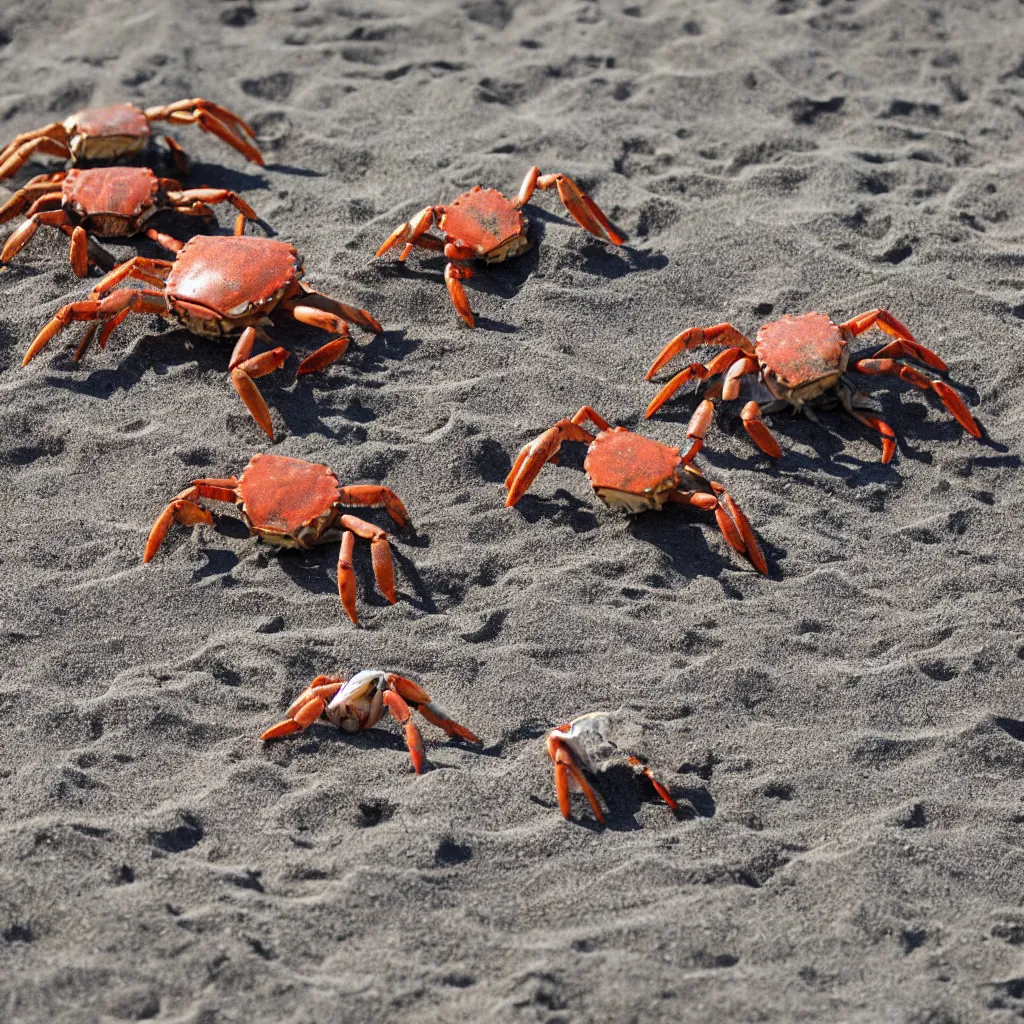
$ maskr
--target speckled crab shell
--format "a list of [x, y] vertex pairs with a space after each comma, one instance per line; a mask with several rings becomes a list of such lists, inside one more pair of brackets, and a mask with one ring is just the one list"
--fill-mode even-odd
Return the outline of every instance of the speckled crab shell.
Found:
[[[607, 431], [601, 431], [590, 445], [584, 463], [586, 474], [595, 491], [602, 500], [613, 505], [628, 505], [637, 509], [651, 508], [660, 509], [679, 482], [682, 459], [679, 448], [670, 447], [637, 434], [622, 427], [615, 427]], [[639, 500], [630, 502], [629, 495]]]
[[512, 201], [496, 189], [478, 186], [446, 205], [438, 227], [446, 237], [461, 248], [472, 248], [478, 258], [494, 263], [524, 251], [530, 245], [526, 236], [526, 220], [520, 209], [514, 206]]
[[303, 274], [302, 260], [294, 246], [279, 240], [248, 236], [200, 236], [193, 238], [181, 249], [167, 278], [165, 292], [168, 304], [195, 334], [215, 336], [230, 332], [243, 324], [256, 323], [269, 314], [277, 304], [296, 284]]
[[777, 398], [792, 398], [795, 392], [803, 392], [803, 398], [812, 397], [834, 386], [847, 368], [849, 354], [846, 335], [826, 314], [813, 312], [795, 317], [789, 316], [761, 326], [756, 337], [755, 351], [766, 385]]
[[62, 184], [62, 206], [77, 217], [85, 228], [105, 238], [124, 237], [134, 234], [145, 220], [156, 211], [156, 199], [160, 186], [159, 180], [149, 168], [109, 167], [110, 168], [73, 169], [67, 172]]
[[244, 470], [236, 485], [240, 509], [248, 526], [265, 541], [284, 547], [297, 547], [305, 550], [315, 545], [326, 527], [330, 524], [340, 492], [337, 478], [328, 466], [271, 454], [255, 454]]

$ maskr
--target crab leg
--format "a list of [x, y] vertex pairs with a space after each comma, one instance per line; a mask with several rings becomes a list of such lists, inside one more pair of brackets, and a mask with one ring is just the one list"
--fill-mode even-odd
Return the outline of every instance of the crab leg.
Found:
[[451, 718], [445, 710], [431, 700], [429, 694], [413, 681], [395, 674], [388, 674], [387, 679], [388, 683], [409, 705], [413, 707], [430, 723], [441, 728], [451, 737], [474, 743], [482, 742], [472, 732]]
[[658, 371], [680, 352], [694, 350], [704, 345], [733, 346], [740, 348], [746, 355], [754, 355], [754, 344], [729, 323], [722, 323], [707, 328], [695, 327], [684, 331], [669, 342], [658, 355], [647, 372], [644, 379], [651, 380]]
[[412, 718], [411, 711], [408, 705], [399, 693], [389, 688], [383, 695], [383, 701], [391, 714], [399, 724], [404, 726], [405, 739], [416, 774], [421, 774], [424, 763], [424, 754], [422, 738], [416, 725]]
[[387, 533], [379, 527], [354, 516], [346, 514], [341, 516], [340, 521], [345, 530], [371, 542], [371, 555], [374, 574], [380, 591], [391, 604], [398, 603], [395, 590], [393, 564]]
[[645, 418], [650, 418], [683, 387], [692, 379], [703, 380], [726, 371], [730, 372], [737, 363], [746, 366], [749, 360], [740, 346], [732, 346], [715, 356], [707, 363], [691, 363], [667, 382], [651, 402], [645, 412]]
[[36, 152], [70, 159], [71, 153], [66, 141], [66, 131], [63, 125], [58, 123], [40, 131], [48, 132], [52, 129], [57, 130], [54, 135], [41, 135], [17, 145], [17, 139], [0, 156], [0, 181], [16, 173]]
[[17, 135], [0, 153], [0, 164], [4, 163], [13, 153], [29, 142], [45, 138], [54, 141], [67, 144], [67, 132], [63, 122], [55, 122], [38, 129]]
[[586, 797], [599, 824], [604, 825], [605, 819], [596, 793], [579, 766], [570, 748], [557, 735], [549, 735], [547, 741], [547, 750], [554, 764], [555, 786], [561, 813], [566, 820], [571, 820], [571, 799], [569, 778], [571, 774]]
[[[194, 188], [181, 191], [171, 191], [166, 193], [166, 197], [178, 213], [189, 214], [198, 208], [201, 209], [206, 204], [218, 204], [226, 202], [232, 205], [240, 212], [243, 229], [245, 220], [257, 221], [258, 217], [254, 210], [234, 192], [226, 189], [202, 188]], [[236, 234], [242, 234], [236, 223]]]
[[285, 719], [261, 733], [260, 739], [264, 741], [281, 738], [306, 729], [319, 719], [330, 701], [345, 684], [344, 680], [319, 675], [300, 695], [287, 710]]
[[149, 121], [164, 120], [180, 124], [194, 123], [234, 148], [253, 163], [263, 166], [265, 162], [260, 152], [248, 139], [255, 139], [255, 133], [250, 125], [228, 109], [204, 99], [197, 98], [179, 101], [165, 106], [148, 108], [144, 113]]
[[946, 372], [948, 368], [941, 358], [931, 350], [919, 344], [907, 328], [888, 311], [880, 307], [858, 315], [838, 325], [840, 330], [848, 330], [854, 335], [858, 335], [875, 326], [901, 343], [898, 348], [889, 344], [875, 356], [907, 355], [940, 372]]
[[741, 421], [749, 436], [763, 452], [773, 458], [781, 458], [782, 451], [775, 437], [763, 421], [760, 407], [756, 401], [750, 400], [743, 408], [741, 412]]
[[588, 444], [594, 441], [595, 437], [572, 420], [564, 418], [522, 448], [505, 481], [507, 490], [506, 507], [514, 506], [528, 489], [547, 461], [555, 461], [562, 442], [566, 440], [578, 441]]
[[301, 300], [302, 305], [329, 312], [376, 334], [382, 333], [383, 329], [379, 322], [367, 310], [347, 304], [318, 292], [303, 282], [299, 282], [304, 295]]
[[474, 255], [471, 249], [463, 249], [453, 243], [446, 243], [444, 252], [449, 261], [445, 268], [444, 277], [450, 298], [458, 314], [470, 328], [475, 327], [475, 319], [461, 282], [473, 276], [473, 269], [463, 262]]
[[90, 299], [67, 305], [61, 308], [36, 336], [25, 355], [22, 365], [27, 365], [55, 335], [75, 321], [110, 320], [127, 308], [136, 313], [167, 314], [162, 292], [144, 290], [136, 291], [122, 289], [108, 295], [101, 300]]
[[[248, 358], [235, 364], [230, 370], [231, 381], [243, 403], [258, 424], [271, 439], [273, 439], [273, 429], [270, 411], [259, 390], [252, 379], [278, 370], [285, 362], [289, 354], [283, 347], [278, 347]], [[247, 331], [253, 330], [252, 338], [255, 339], [255, 329], [247, 328], [237, 344], [232, 357], [233, 364], [238, 353], [247, 346], [251, 352], [252, 340], [244, 341]]]
[[399, 526], [404, 528], [410, 526], [410, 517], [403, 503], [396, 493], [389, 488], [377, 485], [348, 485], [339, 488], [339, 504], [360, 507], [384, 507]]
[[143, 233], [157, 244], [171, 252], [178, 253], [185, 244], [178, 239], [154, 228], [148, 228]]
[[555, 187], [565, 208], [581, 227], [598, 237], [605, 239], [616, 245], [622, 245], [625, 239], [616, 232], [605, 215], [593, 200], [569, 177], [561, 173], [555, 173], [540, 175], [539, 168], [533, 166], [527, 173], [513, 206], [520, 207], [529, 202], [535, 188], [545, 190]]
[[890, 358], [872, 358], [859, 360], [853, 364], [852, 369], [868, 375], [889, 374], [897, 375], [906, 382], [923, 390], [931, 390], [935, 392], [950, 413], [967, 432], [977, 439], [981, 438], [981, 429], [956, 391], [945, 382], [941, 380], [929, 378], [914, 368], [898, 362]]
[[70, 226], [71, 222], [66, 212], [59, 209], [34, 213], [30, 216], [9, 236], [0, 253], [0, 264], [5, 264], [9, 262], [25, 247], [35, 234], [40, 224], [44, 224], [55, 227]]
[[315, 351], [301, 362], [296, 372], [300, 375], [322, 370], [336, 361], [344, 354], [351, 340], [347, 323], [336, 315], [317, 308], [300, 304], [287, 306], [287, 312], [298, 321], [335, 335], [333, 339]]
[[147, 564], [155, 555], [163, 542], [171, 525], [178, 523], [189, 526], [203, 523], [210, 526], [215, 524], [211, 513], [196, 503], [200, 497], [233, 504], [237, 499], [237, 477], [224, 478], [203, 478], [194, 480], [192, 484], [173, 498], [154, 523], [147, 540], [142, 561]]
[[42, 175], [28, 183], [15, 193], [11, 197], [0, 209], [0, 223], [4, 223], [25, 212], [31, 206], [41, 198], [49, 196], [61, 196], [62, 186], [59, 181], [51, 181], [49, 175]]
[[403, 244], [403, 250], [399, 257], [400, 262], [405, 261], [414, 245], [421, 244], [424, 235], [429, 241], [424, 247], [433, 248], [432, 242], [441, 242], [439, 247], [443, 247], [443, 241], [425, 233], [433, 226], [436, 215], [435, 208], [428, 206], [422, 210], [410, 221], [404, 222], [393, 231], [375, 253], [375, 258], [379, 258], [399, 244]]
[[671, 796], [667, 788], [657, 778], [649, 767], [640, 760], [634, 756], [630, 756], [625, 760], [647, 778], [652, 784], [658, 794], [665, 803], [673, 810], [678, 810], [678, 805]]
[[138, 279], [161, 287], [173, 266], [173, 261], [157, 260], [136, 256], [117, 266], [95, 284], [90, 294], [94, 298], [101, 296], [128, 278]]

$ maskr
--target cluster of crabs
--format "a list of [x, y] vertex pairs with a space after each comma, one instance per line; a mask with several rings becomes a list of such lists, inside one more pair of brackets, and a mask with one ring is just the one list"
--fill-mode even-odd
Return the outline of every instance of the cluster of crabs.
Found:
[[[291, 353], [272, 342], [265, 329], [292, 320], [325, 332], [330, 338], [297, 365], [297, 375], [323, 371], [342, 357], [350, 344], [350, 324], [380, 335], [383, 327], [369, 311], [320, 293], [305, 282], [302, 258], [292, 245], [279, 239], [244, 233], [260, 217], [244, 199], [228, 189], [182, 186], [191, 164], [177, 141], [162, 136], [177, 178], [160, 177], [148, 167], [115, 164], [146, 149], [154, 122], [196, 125], [262, 166], [253, 128], [232, 111], [200, 98], [142, 110], [130, 104], [87, 110], [18, 137], [0, 152], [0, 182], [40, 155], [69, 160], [71, 168], [33, 176], [0, 209], [0, 224], [24, 216], [0, 250], [0, 267], [14, 261], [44, 224], [68, 236], [71, 267], [80, 279], [101, 270], [86, 298], [62, 306], [27, 347], [24, 367], [56, 336], [76, 322], [86, 324], [73, 356], [82, 359], [95, 337], [101, 349], [130, 313], [170, 318], [199, 338], [234, 341], [227, 365], [232, 385], [257, 425], [273, 440], [272, 414], [254, 380], [282, 368]], [[958, 392], [944, 378], [948, 366], [888, 311], [874, 308], [837, 324], [822, 312], [787, 317], [761, 326], [753, 342], [729, 323], [686, 329], [664, 347], [646, 373], [649, 381], [677, 356], [709, 345], [721, 350], [706, 362], [691, 362], [664, 384], [645, 410], [649, 419], [691, 381], [708, 386], [687, 424], [685, 452], [609, 423], [589, 405], [550, 427], [521, 449], [506, 478], [506, 507], [518, 504], [547, 463], [557, 463], [563, 442], [587, 445], [584, 469], [596, 496], [608, 506], [631, 515], [675, 503], [713, 514], [725, 541], [763, 575], [769, 567], [749, 520], [722, 483], [706, 477], [696, 463], [719, 402], [738, 399], [745, 381], [753, 391], [739, 418], [759, 450], [777, 460], [783, 451], [762, 416], [789, 408], [815, 419], [818, 411], [837, 406], [880, 436], [883, 464], [896, 453], [896, 435], [875, 400], [860, 390], [850, 374], [889, 375], [935, 395], [966, 432], [980, 439], [982, 431]], [[357, 624], [354, 539], [368, 540], [375, 579], [387, 602], [398, 601], [387, 531], [344, 510], [382, 507], [400, 529], [410, 529], [410, 515], [394, 490], [378, 484], [341, 484], [329, 467], [275, 454], [255, 454], [238, 477], [196, 479], [167, 504], [150, 531], [142, 560], [153, 560], [171, 526], [215, 523], [203, 500], [234, 504], [253, 536], [284, 549], [338, 543], [337, 585], [343, 611]], [[500, 263], [530, 248], [525, 208], [537, 190], [555, 190], [573, 220], [593, 235], [617, 247], [625, 242], [599, 207], [570, 177], [531, 167], [514, 199], [478, 185], [445, 205], [428, 206], [393, 231], [374, 254], [379, 258], [397, 247], [403, 263], [416, 248], [444, 254], [444, 281], [457, 316], [471, 329], [476, 322], [464, 288], [476, 262]], [[424, 767], [423, 745], [412, 710], [456, 739], [477, 744], [477, 737], [442, 710], [419, 685], [401, 675], [368, 669], [350, 679], [318, 676], [262, 739], [268, 742], [303, 730], [322, 718], [348, 732], [372, 728], [387, 710], [403, 727], [416, 773]], [[546, 734], [560, 810], [570, 817], [570, 785], [579, 785], [600, 822], [604, 813], [586, 774], [623, 759], [651, 782], [658, 796], [675, 809], [669, 790], [635, 757], [617, 754], [607, 712], [582, 715]], [[197, 234], [185, 242], [151, 223], [164, 211], [196, 218], [207, 228], [215, 228], [218, 203], [237, 210], [233, 234]], [[143, 236], [171, 258], [135, 256], [119, 265], [100, 242]], [[874, 327], [889, 337], [881, 349], [850, 361], [853, 339]]]

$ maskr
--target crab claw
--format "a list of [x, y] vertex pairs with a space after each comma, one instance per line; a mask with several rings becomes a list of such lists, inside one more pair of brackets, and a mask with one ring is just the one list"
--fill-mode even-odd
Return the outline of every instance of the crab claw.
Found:
[[559, 173], [540, 175], [536, 180], [536, 187], [544, 190], [556, 186], [559, 197], [566, 209], [579, 225], [597, 237], [605, 239], [616, 245], [622, 245], [625, 239], [616, 232], [603, 212], [583, 190], [569, 176]]
[[259, 738], [263, 741], [280, 738], [308, 728], [322, 715], [332, 697], [345, 685], [343, 680], [322, 675], [317, 677], [296, 699], [287, 710], [285, 719], [265, 731]]
[[453, 305], [460, 316], [469, 327], [475, 328], [475, 319], [471, 309], [461, 281], [471, 276], [472, 272], [467, 268], [448, 263], [444, 272], [445, 282]]
[[579, 441], [588, 444], [594, 440], [593, 436], [580, 426], [567, 419], [563, 419], [540, 435], [522, 449], [505, 480], [507, 490], [506, 507], [514, 506], [528, 489], [547, 461], [555, 461], [562, 442], [566, 440]]
[[444, 730], [449, 736], [473, 743], [482, 742], [471, 731], [451, 718], [444, 709], [432, 701], [429, 694], [413, 681], [396, 674], [388, 674], [387, 681], [403, 698], [407, 703], [415, 707], [424, 718], [432, 724]]
[[188, 526], [192, 526], [201, 523], [212, 526], [214, 521], [211, 513], [189, 499], [176, 499], [167, 506], [155, 522], [148, 537], [144, 552], [143, 562], [148, 563], [155, 556], [172, 524], [177, 523]]
[[760, 573], [768, 575], [767, 564], [755, 534], [744, 513], [721, 484], [709, 479], [709, 484], [719, 500], [718, 506], [715, 510], [716, 521], [726, 540], [737, 552], [746, 556]]
[[640, 760], [633, 756], [628, 756], [626, 762], [635, 768], [649, 780], [660, 797], [673, 811], [678, 810], [678, 805], [671, 796], [664, 784], [660, 782], [649, 767]]

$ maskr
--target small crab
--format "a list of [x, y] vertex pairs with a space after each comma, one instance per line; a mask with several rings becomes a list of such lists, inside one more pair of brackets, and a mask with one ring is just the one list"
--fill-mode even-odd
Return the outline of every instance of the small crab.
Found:
[[0, 254], [0, 265], [9, 262], [32, 238], [41, 223], [62, 229], [71, 238], [70, 257], [73, 269], [79, 278], [87, 275], [90, 261], [88, 243], [89, 235], [104, 239], [127, 238], [141, 231], [162, 247], [176, 253], [184, 243], [154, 228], [144, 229], [143, 225], [160, 210], [212, 219], [214, 214], [207, 204], [230, 203], [239, 211], [234, 232], [241, 236], [246, 220], [257, 220], [255, 212], [234, 192], [224, 189], [200, 188], [184, 190], [176, 180], [158, 177], [147, 167], [108, 167], [73, 170], [35, 177], [14, 195], [0, 210], [0, 224], [26, 211], [26, 220], [9, 237]]
[[[280, 369], [290, 353], [282, 347], [251, 355], [257, 337], [269, 340], [260, 328], [273, 315], [286, 316], [334, 335], [333, 339], [304, 359], [297, 368], [298, 376], [323, 369], [341, 357], [350, 343], [348, 320], [378, 334], [383, 328], [366, 310], [350, 306], [316, 292], [302, 281], [303, 263], [294, 247], [282, 240], [242, 236], [199, 236], [185, 243], [173, 262], [134, 256], [98, 281], [87, 300], [63, 306], [35, 337], [21, 364], [26, 366], [53, 337], [74, 321], [92, 321], [75, 353], [76, 361], [84, 354], [100, 322], [99, 344], [104, 347], [112, 331], [131, 313], [149, 313], [176, 319], [192, 334], [215, 339], [241, 329], [228, 366], [235, 389], [259, 426], [273, 439], [270, 411], [252, 379]], [[129, 277], [160, 287], [156, 289], [111, 289]]]
[[674, 811], [679, 808], [666, 787], [656, 778], [651, 769], [636, 757], [621, 753], [610, 735], [613, 712], [590, 712], [549, 731], [546, 737], [546, 749], [554, 764], [555, 787], [561, 813], [567, 821], [571, 818], [570, 778], [574, 779], [586, 797], [598, 822], [604, 826], [605, 820], [596, 792], [583, 773], [606, 770], [611, 764], [625, 762], [650, 781], [660, 798]]
[[[762, 325], [753, 343], [729, 323], [683, 331], [665, 346], [646, 374], [648, 381], [677, 354], [707, 344], [727, 347], [707, 364], [692, 363], [668, 381], [646, 409], [648, 419], [691, 379], [701, 380], [724, 373], [724, 380], [699, 404], [689, 422], [686, 434], [699, 449], [714, 414], [714, 397], [730, 400], [739, 397], [741, 377], [755, 373], [775, 400], [762, 406], [755, 400], [748, 401], [740, 414], [744, 427], [758, 448], [775, 459], [782, 455], [779, 444], [762, 419], [762, 413], [772, 413], [791, 406], [814, 420], [813, 405], [827, 404], [834, 393], [848, 414], [881, 434], [882, 462], [888, 464], [896, 450], [895, 433], [887, 422], [862, 410], [878, 411], [876, 403], [858, 389], [845, 374], [848, 368], [867, 375], [892, 374], [919, 388], [933, 391], [961, 426], [978, 440], [982, 431], [958, 393], [944, 381], [925, 374], [901, 360], [912, 359], [942, 374], [949, 368], [937, 354], [917, 342], [906, 327], [887, 311], [878, 307], [837, 325], [825, 314], [814, 312]], [[875, 326], [894, 339], [868, 358], [859, 358], [849, 366], [849, 345], [853, 338]]]
[[[691, 462], [695, 453], [692, 448], [684, 457], [680, 450], [643, 437], [622, 427], [612, 427], [589, 406], [585, 406], [570, 419], [563, 419], [522, 448], [505, 481], [507, 491], [506, 506], [514, 506], [528, 489], [546, 462], [557, 462], [562, 442], [568, 440], [589, 444], [584, 466], [587, 476], [597, 495], [605, 504], [632, 514], [661, 508], [670, 501], [714, 512], [719, 527], [730, 546], [747, 557], [761, 573], [767, 574], [767, 565], [755, 535], [745, 515], [720, 483], [707, 479]], [[599, 429], [595, 436], [580, 425], [588, 420]]]
[[361, 671], [348, 680], [322, 675], [316, 677], [287, 710], [285, 719], [264, 732], [259, 739], [266, 741], [285, 737], [308, 728], [323, 715], [331, 723], [345, 732], [352, 733], [371, 728], [380, 720], [386, 707], [394, 719], [404, 727], [405, 738], [416, 775], [422, 773], [424, 762], [423, 741], [410, 712], [415, 709], [429, 722], [442, 729], [451, 737], [474, 743], [481, 742], [474, 734], [450, 717], [418, 684], [403, 676], [374, 669]]
[[[85, 162], [112, 162], [139, 153], [150, 139], [150, 122], [159, 121], [181, 124], [196, 124], [234, 148], [250, 161], [262, 166], [265, 161], [253, 142], [256, 134], [248, 124], [228, 109], [199, 97], [143, 110], [127, 103], [108, 107], [80, 110], [62, 121], [19, 135], [0, 152], [0, 181], [14, 174], [37, 153], [69, 159], [75, 165]], [[189, 161], [180, 146], [169, 137], [164, 136], [179, 174], [187, 174]]]
[[[443, 252], [448, 261], [445, 271], [445, 280], [454, 308], [470, 328], [475, 327], [475, 320], [461, 282], [474, 274], [468, 261], [479, 259], [489, 263], [500, 262], [524, 252], [529, 248], [526, 219], [521, 211], [537, 188], [544, 190], [556, 187], [564, 206], [581, 227], [615, 245], [622, 245], [624, 240], [613, 228], [602, 211], [568, 176], [558, 173], [541, 175], [537, 166], [528, 171], [515, 200], [510, 200], [499, 191], [477, 185], [445, 206], [431, 206], [422, 210], [410, 221], [399, 226], [378, 249], [375, 257], [380, 257], [397, 245], [404, 245], [399, 260], [404, 262], [415, 246]], [[442, 234], [440, 238], [427, 232], [435, 222]]]
[[143, 560], [147, 564], [157, 552], [172, 524], [213, 526], [213, 515], [197, 503], [199, 498], [236, 503], [251, 534], [272, 545], [306, 551], [316, 545], [341, 541], [338, 568], [338, 587], [341, 603], [353, 623], [358, 623], [356, 611], [356, 579], [352, 561], [355, 535], [370, 541], [373, 568], [378, 587], [391, 604], [397, 603], [391, 554], [387, 534], [382, 528], [341, 511], [344, 506], [383, 507], [401, 528], [411, 525], [408, 514], [400, 498], [389, 488], [377, 485], [341, 485], [327, 466], [271, 454], [254, 454], [240, 477], [198, 479], [173, 498], [154, 523], [147, 540]]

